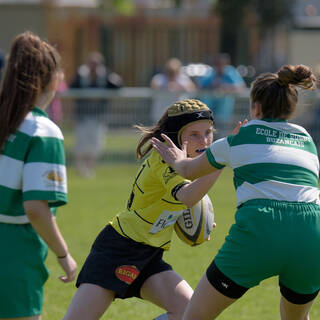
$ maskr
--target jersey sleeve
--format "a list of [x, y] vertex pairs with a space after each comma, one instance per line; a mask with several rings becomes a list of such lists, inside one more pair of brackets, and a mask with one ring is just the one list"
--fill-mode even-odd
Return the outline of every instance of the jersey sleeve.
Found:
[[23, 201], [32, 200], [47, 200], [50, 207], [55, 207], [63, 205], [67, 203], [67, 181], [65, 161], [65, 155], [64, 144], [60, 130], [56, 136], [45, 137], [41, 136], [36, 136], [32, 137], [27, 155], [24, 163], [22, 188], [23, 196]]
[[159, 159], [158, 164], [155, 168], [155, 173], [158, 177], [167, 191], [166, 193], [167, 201], [172, 201], [176, 202], [177, 201], [176, 196], [176, 194], [181, 187], [186, 184], [190, 183], [190, 181], [186, 179], [181, 176], [172, 168], [161, 159], [160, 155], [158, 155]]
[[208, 160], [212, 166], [218, 169], [221, 169], [226, 166], [229, 162], [230, 149], [229, 144], [227, 138], [222, 138], [212, 143], [210, 147], [206, 149], [206, 153], [208, 158]]

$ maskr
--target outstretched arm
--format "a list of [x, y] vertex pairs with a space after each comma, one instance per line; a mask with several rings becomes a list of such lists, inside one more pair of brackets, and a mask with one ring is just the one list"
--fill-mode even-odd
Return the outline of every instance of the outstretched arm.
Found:
[[152, 138], [151, 142], [153, 146], [159, 153], [162, 156], [163, 160], [176, 170], [180, 175], [189, 179], [193, 180], [202, 176], [207, 175], [217, 170], [209, 162], [206, 153], [203, 153], [199, 156], [195, 158], [188, 158], [186, 152], [186, 145], [183, 145], [182, 150], [177, 147], [176, 146], [169, 137], [162, 133], [162, 136], [168, 144], [166, 144], [155, 138]]
[[218, 178], [222, 171], [223, 170], [219, 170], [207, 175], [206, 175], [195, 180], [187, 184], [180, 188], [176, 195], [177, 199], [178, 199], [189, 207], [193, 206], [203, 198], [208, 192], [214, 184]]

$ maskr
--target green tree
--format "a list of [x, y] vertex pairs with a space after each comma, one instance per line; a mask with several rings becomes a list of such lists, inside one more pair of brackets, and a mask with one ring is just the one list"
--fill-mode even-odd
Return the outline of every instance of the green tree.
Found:
[[260, 19], [261, 26], [264, 30], [275, 26], [281, 22], [288, 20], [288, 21], [292, 18], [293, 14], [292, 10], [295, 4], [296, 0], [270, 0], [266, 1], [260, 0], [253, 0], [252, 3]]
[[218, 0], [215, 5], [215, 9], [222, 19], [220, 31], [220, 52], [226, 52], [230, 54], [233, 62], [235, 62], [237, 54], [237, 46], [239, 34], [239, 28], [241, 28], [243, 21], [245, 9], [250, 4], [252, 0], [227, 0], [229, 1], [222, 0]]
[[220, 39], [221, 39], [220, 46], [221, 51], [228, 52], [231, 56], [234, 63], [238, 62], [237, 60], [239, 48], [239, 43], [241, 43], [241, 38], [247, 33], [243, 24], [244, 18], [247, 13], [249, 8], [255, 12], [258, 18], [258, 26], [261, 33], [261, 38], [263, 39], [273, 37], [276, 29], [279, 24], [285, 22], [285, 21], [290, 22], [293, 16], [292, 11], [297, 0], [226, 0], [217, 0], [214, 8], [221, 17], [222, 21]]

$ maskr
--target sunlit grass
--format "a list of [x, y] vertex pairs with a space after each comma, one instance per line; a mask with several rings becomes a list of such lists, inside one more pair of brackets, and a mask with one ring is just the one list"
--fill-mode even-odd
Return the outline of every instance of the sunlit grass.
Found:
[[[80, 268], [84, 261], [96, 236], [112, 217], [126, 206], [126, 202], [131, 189], [132, 181], [138, 166], [133, 164], [108, 164], [97, 169], [96, 179], [84, 179], [77, 176], [72, 168], [68, 170], [69, 186], [69, 204], [59, 210], [57, 219], [63, 234], [68, 243], [71, 253], [77, 261]], [[230, 226], [234, 220], [235, 199], [232, 181], [232, 171], [226, 168], [210, 193], [214, 206], [217, 227], [212, 234], [212, 239], [208, 242], [196, 247], [190, 247], [181, 242], [178, 238], [174, 236], [171, 250], [165, 254], [164, 259], [194, 287], [197, 283], [222, 244]], [[269, 320], [280, 319], [279, 312], [279, 302], [280, 296], [277, 278], [271, 278], [261, 283], [261, 285], [250, 290], [244, 296], [221, 315], [218, 319], [227, 320]], [[51, 252], [46, 263], [52, 272], [45, 288], [45, 300], [43, 316], [43, 320], [61, 320], [76, 290], [74, 284], [63, 284], [57, 279], [61, 272], [54, 256]], [[129, 320], [148, 320], [152, 319], [163, 311], [150, 303], [133, 298], [123, 301], [118, 299], [111, 306], [102, 319]], [[311, 319], [320, 319], [320, 304], [316, 301], [311, 313]]]

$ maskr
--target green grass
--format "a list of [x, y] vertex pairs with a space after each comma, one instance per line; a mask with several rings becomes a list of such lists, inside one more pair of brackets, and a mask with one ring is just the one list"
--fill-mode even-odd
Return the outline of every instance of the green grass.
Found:
[[[130, 191], [133, 177], [137, 169], [137, 164], [108, 164], [99, 168], [95, 179], [87, 180], [76, 176], [72, 168], [68, 170], [69, 186], [69, 204], [59, 210], [57, 219], [59, 225], [72, 253], [80, 268], [84, 261], [97, 234], [116, 213], [124, 208]], [[230, 226], [234, 220], [235, 196], [232, 184], [232, 170], [225, 169], [215, 186], [211, 189], [210, 193], [214, 206], [217, 226], [213, 233], [210, 241], [197, 247], [190, 247], [181, 242], [178, 238], [174, 236], [171, 250], [165, 254], [165, 260], [194, 287], [197, 283], [222, 244]], [[245, 295], [222, 314], [218, 319], [227, 320], [269, 320], [280, 319], [279, 312], [279, 300], [280, 296], [277, 279], [272, 278], [262, 282], [259, 286], [248, 291]], [[62, 318], [76, 290], [74, 283], [68, 284], [61, 283], [57, 278], [62, 274], [54, 256], [51, 252], [47, 260], [47, 265], [51, 271], [51, 275], [45, 287], [45, 298], [43, 316], [43, 320], [57, 320]], [[150, 303], [133, 298], [124, 301], [116, 300], [101, 319], [112, 319], [149, 320], [164, 311]], [[320, 319], [320, 304], [316, 301], [311, 313], [311, 319]]]
[[[136, 130], [132, 129], [120, 129], [118, 130], [107, 130], [105, 138], [104, 145], [105, 149], [111, 152], [120, 152], [125, 151], [134, 150], [136, 144], [139, 138]], [[68, 130], [63, 130], [65, 141], [65, 146], [67, 150], [71, 150], [75, 142], [75, 136], [73, 131], [69, 128]]]
[[[140, 136], [136, 129], [111, 129], [106, 131], [101, 158], [102, 161], [106, 160], [135, 161], [135, 149]], [[65, 142], [66, 153], [69, 161], [72, 161], [72, 152], [75, 142], [75, 135], [73, 130], [69, 127], [64, 129], [63, 131]]]

